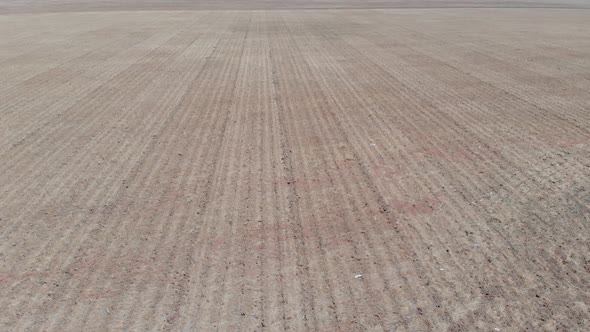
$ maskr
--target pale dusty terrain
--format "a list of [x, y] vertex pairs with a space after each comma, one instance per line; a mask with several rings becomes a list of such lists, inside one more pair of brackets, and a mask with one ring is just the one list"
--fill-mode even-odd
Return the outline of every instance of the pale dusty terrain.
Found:
[[275, 10], [203, 10], [140, 10], [131, 3], [96, 11], [61, 7], [57, 1], [29, 8], [26, 2], [0, 1], [0, 90], [0, 330], [87, 331], [91, 330], [348, 331], [589, 331], [590, 318], [590, 9], [372, 9]]
[[590, 9], [590, 0], [221, 0], [93, 0], [0, 0], [0, 13], [29, 13], [52, 12], [109, 11], [132, 10], [241, 10], [266, 9], [361, 9], [394, 8], [539, 8]]

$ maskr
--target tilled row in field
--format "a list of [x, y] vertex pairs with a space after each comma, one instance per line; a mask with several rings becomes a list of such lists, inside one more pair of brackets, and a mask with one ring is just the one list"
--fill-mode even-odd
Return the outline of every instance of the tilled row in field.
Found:
[[590, 45], [585, 35], [590, 23], [586, 11], [458, 9], [450, 10], [359, 10], [99, 12], [0, 16], [0, 280], [0, 326], [9, 330], [169, 329], [174, 330], [485, 330], [584, 330], [590, 323], [589, 199], [590, 151]]
[[398, 8], [422, 8], [426, 9], [435, 8], [542, 8], [565, 9], [590, 9], [590, 3], [585, 0], [516, 0], [510, 1], [488, 0], [344, 0], [250, 0], [246, 1], [236, 0], [215, 1], [211, 0], [152, 0], [148, 1], [142, 0], [72, 0], [66, 1], [2, 0], [0, 4], [0, 14], [30, 13], [52, 13], [98, 11], [118, 11], [157, 10], [272, 10], [315, 9], [375, 9]]

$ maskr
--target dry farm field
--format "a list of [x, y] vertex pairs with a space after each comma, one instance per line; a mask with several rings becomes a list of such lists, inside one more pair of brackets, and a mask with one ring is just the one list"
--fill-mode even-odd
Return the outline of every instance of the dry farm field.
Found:
[[387, 1], [202, 1], [82, 0], [45, 2], [0, 0], [0, 331], [65, 331], [141, 330], [211, 331], [590, 331], [590, 4], [584, 1]]

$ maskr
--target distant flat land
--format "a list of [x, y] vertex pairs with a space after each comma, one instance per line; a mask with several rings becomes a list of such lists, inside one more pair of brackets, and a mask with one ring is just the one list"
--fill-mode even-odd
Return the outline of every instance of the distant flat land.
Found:
[[0, 2], [0, 96], [0, 329], [74, 331], [104, 330], [337, 331], [588, 331], [590, 320], [590, 10], [538, 8], [369, 9], [383, 7], [584, 7], [588, 2], [337, 2], [275, 1], [183, 2], [109, 1], [37, 2], [4, 0]]
[[0, 13], [19, 13], [100, 11], [141, 10], [248, 10], [263, 9], [267, 10], [278, 9], [358, 9], [381, 8], [529, 8], [583, 8], [590, 9], [590, 0], [488, 0], [354, 0], [226, 0], [222, 1], [216, 0], [126, 0], [122, 1], [114, 0], [71, 0], [67, 1], [61, 0], [44, 1], [32, 0], [0, 0]]

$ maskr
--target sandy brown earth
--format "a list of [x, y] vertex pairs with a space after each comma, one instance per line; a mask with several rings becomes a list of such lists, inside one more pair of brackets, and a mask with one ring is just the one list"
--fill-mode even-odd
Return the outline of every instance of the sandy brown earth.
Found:
[[[540, 9], [383, 9], [379, 10], [155, 11], [107, 11], [0, 15], [0, 330], [76, 331], [100, 330], [339, 331], [589, 331], [590, 323], [590, 10]], [[27, 3], [2, 1], [3, 9]]]
[[590, 9], [590, 0], [122, 0], [0, 0], [0, 13], [28, 13], [51, 12], [108, 11], [133, 10], [236, 10], [271, 9], [351, 9], [404, 8], [552, 8], [581, 8]]

